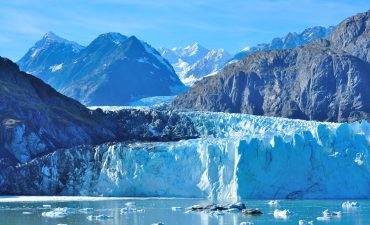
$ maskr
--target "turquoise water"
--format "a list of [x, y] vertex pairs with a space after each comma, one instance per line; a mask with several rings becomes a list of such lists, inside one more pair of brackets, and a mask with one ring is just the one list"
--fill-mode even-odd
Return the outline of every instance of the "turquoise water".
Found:
[[[309, 220], [314, 220], [314, 224], [340, 224], [363, 225], [370, 225], [370, 201], [366, 200], [358, 200], [360, 207], [355, 209], [347, 210], [342, 209], [341, 205], [344, 200], [309, 200], [305, 201], [295, 200], [284, 200], [279, 203], [278, 209], [288, 209], [295, 213], [287, 219], [275, 219], [273, 215], [274, 207], [268, 205], [267, 201], [257, 200], [252, 200], [242, 201], [247, 204], [247, 208], [258, 208], [262, 210], [264, 214], [260, 216], [245, 216], [240, 213], [227, 213], [224, 215], [216, 216], [205, 213], [185, 213], [185, 211], [172, 211], [171, 207], [176, 206], [187, 207], [197, 204], [208, 204], [207, 200], [195, 199], [121, 199], [119, 200], [85, 201], [53, 202], [0, 202], [0, 225], [55, 225], [60, 224], [77, 225], [90, 224], [109, 225], [116, 224], [139, 225], [149, 225], [153, 223], [163, 222], [166, 225], [238, 225], [242, 222], [252, 222], [255, 224], [293, 224], [297, 225], [300, 219]], [[49, 211], [57, 207], [67, 207], [79, 209], [84, 208], [94, 208], [94, 215], [106, 214], [113, 217], [112, 219], [97, 221], [91, 221], [87, 219], [88, 214], [82, 213], [78, 211], [64, 218], [50, 218], [42, 216], [42, 213]], [[322, 211], [326, 209], [333, 211], [342, 211], [342, 216], [337, 218], [333, 217], [328, 221], [317, 221], [315, 217], [322, 216]], [[136, 213], [120, 214], [120, 209], [124, 207], [126, 202], [135, 202], [137, 208], [146, 210], [144, 212]], [[43, 208], [45, 204], [51, 205], [51, 208]], [[32, 214], [23, 214], [23, 212], [27, 212]]]

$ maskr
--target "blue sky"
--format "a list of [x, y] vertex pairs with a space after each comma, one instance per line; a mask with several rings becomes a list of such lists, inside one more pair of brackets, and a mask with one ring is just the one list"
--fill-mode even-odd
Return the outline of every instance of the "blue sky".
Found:
[[224, 48], [232, 53], [249, 46], [269, 41], [274, 37], [281, 36], [291, 31], [299, 32], [308, 27], [319, 25], [324, 26], [335, 25], [347, 17], [370, 9], [370, 0], [255, 0], [181, 0], [41, 0], [0, 0], [0, 55], [17, 61], [28, 49], [48, 31], [52, 31], [64, 38], [75, 41], [83, 45], [87, 45], [99, 34], [107, 32], [119, 32], [126, 35], [135, 35], [155, 47], [163, 46], [167, 47], [184, 46], [197, 42], [208, 48]]

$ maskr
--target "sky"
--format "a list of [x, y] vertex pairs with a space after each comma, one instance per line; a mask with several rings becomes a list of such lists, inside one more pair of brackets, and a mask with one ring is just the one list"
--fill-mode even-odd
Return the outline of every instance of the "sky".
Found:
[[370, 9], [370, 0], [206, 0], [81, 0], [0, 0], [0, 56], [9, 58], [15, 61], [19, 60], [36, 41], [40, 39], [46, 32], [51, 31], [64, 38], [75, 41], [83, 45], [87, 45], [100, 34], [108, 32], [119, 32], [127, 36], [134, 35], [155, 47], [171, 47], [185, 46], [197, 42], [208, 48], [223, 48], [230, 52], [235, 53], [248, 46], [253, 46], [259, 43], [269, 42], [273, 37], [280, 37], [290, 32], [300, 32], [309, 27], [337, 25], [344, 19], [357, 13], [366, 11]]

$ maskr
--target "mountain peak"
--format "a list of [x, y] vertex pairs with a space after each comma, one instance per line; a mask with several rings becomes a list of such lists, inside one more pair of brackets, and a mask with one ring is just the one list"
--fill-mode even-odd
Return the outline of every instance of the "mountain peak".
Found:
[[41, 48], [46, 45], [48, 45], [52, 43], [63, 43], [74, 46], [73, 47], [74, 51], [78, 51], [82, 49], [83, 47], [77, 43], [72, 41], [70, 41], [59, 36], [53, 32], [51, 31], [50, 31], [46, 33], [40, 41], [36, 42], [35, 47], [37, 48]]
[[109, 33], [104, 33], [100, 35], [99, 35], [97, 39], [106, 39], [111, 41], [117, 44], [121, 43], [127, 40], [127, 37], [126, 36], [121, 34], [117, 32], [107, 32]]

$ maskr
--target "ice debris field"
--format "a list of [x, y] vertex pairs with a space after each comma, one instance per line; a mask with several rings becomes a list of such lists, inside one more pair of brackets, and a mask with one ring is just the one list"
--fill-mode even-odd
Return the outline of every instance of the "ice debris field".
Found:
[[[246, 202], [246, 204], [241, 202], [225, 204], [217, 204], [195, 205], [185, 207], [173, 206], [167, 209], [169, 212], [186, 214], [195, 213], [207, 214], [208, 216], [221, 217], [227, 214], [239, 214], [247, 216], [243, 218], [251, 220], [254, 217], [258, 217], [262, 215], [273, 218], [276, 220], [287, 220], [294, 215], [296, 220], [299, 218], [298, 225], [313, 225], [315, 221], [329, 221], [333, 218], [338, 218], [342, 217], [342, 211], [331, 211], [328, 209], [324, 210], [321, 215], [319, 215], [311, 220], [299, 219], [302, 215], [297, 214], [289, 209], [278, 209], [280, 208], [278, 204], [271, 205], [271, 202], [279, 202], [281, 201], [272, 200], [263, 204], [276, 207], [272, 214], [266, 214], [260, 210], [255, 208], [247, 208], [252, 206]], [[65, 218], [75, 214], [86, 215], [86, 220], [95, 221], [109, 220], [114, 219], [114, 217], [130, 214], [145, 213], [147, 209], [143, 206], [137, 206], [135, 202], [126, 202], [120, 210], [120, 214], [116, 214], [110, 210], [108, 214], [100, 214], [102, 209], [96, 210], [93, 208], [81, 208], [59, 207], [55, 208], [51, 205], [42, 204], [41, 211], [41, 216], [49, 218]], [[354, 213], [357, 211], [347, 211], [349, 210], [359, 208], [360, 203], [347, 201], [342, 203], [342, 210], [346, 212], [345, 216], [349, 213]], [[248, 221], [240, 222], [240, 225], [253, 224], [253, 222]], [[32, 212], [23, 212], [24, 215], [39, 213], [39, 212], [34, 211]], [[35, 199], [36, 203], [43, 200], [39, 200]], [[166, 223], [160, 222], [158, 224], [164, 224]]]

